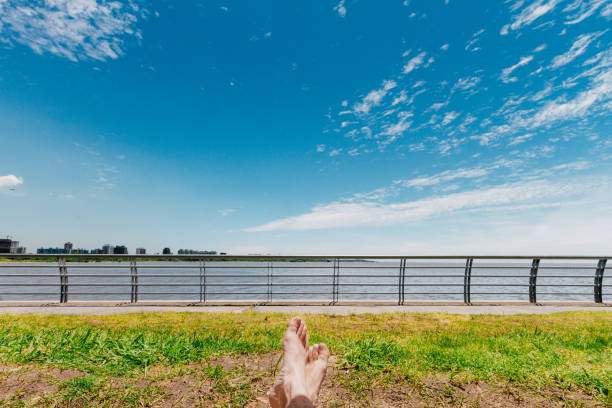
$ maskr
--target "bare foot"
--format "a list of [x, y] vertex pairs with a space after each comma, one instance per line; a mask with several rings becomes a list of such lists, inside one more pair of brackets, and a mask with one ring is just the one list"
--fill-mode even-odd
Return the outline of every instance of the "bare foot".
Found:
[[307, 397], [308, 395], [305, 383], [306, 377], [307, 337], [305, 324], [300, 318], [293, 318], [288, 324], [283, 341], [283, 366], [279, 375], [271, 390], [268, 394], [271, 408], [285, 408], [290, 401], [300, 396]]
[[319, 393], [321, 385], [325, 377], [327, 369], [329, 356], [330, 356], [328, 348], [325, 344], [315, 344], [308, 349], [306, 367], [306, 388], [309, 396], [313, 404], [317, 403]]

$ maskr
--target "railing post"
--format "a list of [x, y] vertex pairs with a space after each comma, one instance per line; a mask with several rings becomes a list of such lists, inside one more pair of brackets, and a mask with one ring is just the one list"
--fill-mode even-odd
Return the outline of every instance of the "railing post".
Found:
[[338, 300], [339, 280], [339, 260], [338, 258], [334, 258], [333, 265], [333, 269], [332, 292], [332, 300], [330, 304], [330, 305], [334, 305], [336, 304]]
[[268, 269], [267, 267], [268, 274], [268, 278], [267, 289], [268, 287], [267, 294], [267, 300], [269, 304], [272, 300], [272, 293], [273, 273], [273, 266], [271, 262], [268, 262]]
[[404, 258], [400, 259], [400, 266], [398, 284], [398, 305], [402, 305], [404, 304], [405, 292], [404, 288], [405, 286], [405, 276], [406, 264], [406, 260], [407, 259]]
[[58, 262], [60, 277], [60, 303], [67, 303], [68, 299], [68, 284], [67, 269], [65, 257], [59, 257]]
[[533, 259], [531, 268], [530, 272], [529, 289], [529, 302], [535, 304], [537, 301], [537, 276], [540, 260], [541, 259]]
[[473, 258], [467, 258], [466, 261], [464, 277], [464, 303], [471, 306], [471, 277], [473, 261]]
[[595, 303], [603, 303], [603, 278], [604, 272], [606, 267], [607, 259], [599, 259], [594, 280], [594, 299]]
[[202, 259], [200, 259], [199, 267], [200, 273], [200, 303], [205, 302], [206, 300], [206, 270], [205, 261]]
[[130, 303], [134, 303], [138, 302], [138, 282], [137, 267], [135, 258], [131, 258], [130, 261], [131, 284], [131, 298]]

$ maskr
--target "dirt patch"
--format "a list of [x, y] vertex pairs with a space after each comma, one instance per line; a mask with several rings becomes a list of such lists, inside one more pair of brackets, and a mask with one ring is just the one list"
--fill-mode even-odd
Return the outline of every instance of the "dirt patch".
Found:
[[508, 383], [499, 383], [493, 384], [481, 382], [471, 383], [456, 383], [441, 377], [430, 377], [422, 380], [418, 385], [406, 385], [400, 384], [389, 387], [380, 387], [375, 389], [372, 394], [370, 406], [385, 407], [472, 407], [492, 408], [513, 407], [539, 407], [548, 408], [573, 406], [604, 407], [605, 405], [599, 402], [591, 396], [577, 390], [569, 391], [551, 387], [534, 390]]
[[[280, 354], [276, 352], [259, 355], [244, 355], [226, 356], [202, 363], [179, 367], [152, 367], [147, 373], [133, 378], [110, 377], [101, 390], [71, 402], [56, 400], [56, 406], [76, 407], [95, 406], [99, 403], [109, 406], [142, 406], [162, 408], [178, 407], [238, 407], [261, 408], [268, 407], [266, 393], [274, 381], [277, 364]], [[574, 406], [591, 407], [606, 407], [593, 397], [579, 390], [565, 390], [558, 388], [530, 389], [510, 383], [487, 383], [483, 382], [465, 383], [455, 382], [444, 376], [432, 376], [414, 382], [357, 375], [334, 365], [328, 368], [328, 373], [322, 388], [319, 406], [328, 408], [349, 407], [491, 407], [542, 407], [546, 408]], [[57, 384], [81, 376], [78, 371], [44, 368], [33, 366], [0, 366], [0, 406], [9, 405], [9, 400], [35, 405], [44, 405], [43, 397], [59, 392]]]
[[[513, 407], [542, 407], [546, 408], [574, 406], [591, 407], [606, 407], [593, 397], [579, 390], [564, 390], [559, 388], [529, 389], [509, 383], [456, 383], [445, 377], [429, 377], [414, 383], [402, 381], [379, 383], [374, 379], [353, 381], [349, 371], [332, 366], [328, 368], [328, 372], [320, 394], [320, 406], [332, 408], [341, 407], [424, 407], [477, 407], [490, 408]], [[274, 381], [279, 352], [260, 355], [241, 355], [221, 357], [202, 364], [188, 366], [189, 373], [170, 378], [156, 384], [163, 388], [165, 396], [151, 406], [159, 408], [217, 406], [260, 408], [268, 407], [266, 393]], [[214, 378], [213, 367], [220, 367], [224, 372], [218, 378]]]
[[75, 370], [61, 370], [53, 368], [48, 368], [36, 366], [6, 366], [2, 365], [0, 368], [0, 406], [8, 401], [18, 401], [33, 404], [45, 396], [54, 394], [57, 390], [57, 386], [60, 382], [66, 381], [83, 375]]

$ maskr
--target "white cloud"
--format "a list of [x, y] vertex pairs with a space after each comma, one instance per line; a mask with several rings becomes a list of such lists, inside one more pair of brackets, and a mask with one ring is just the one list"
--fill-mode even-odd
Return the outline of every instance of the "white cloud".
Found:
[[527, 134], [521, 135], [514, 138], [511, 141], [508, 145], [509, 146], [520, 144], [525, 142], [530, 139], [535, 135], [531, 133], [529, 133]]
[[607, 183], [594, 181], [572, 182], [553, 182], [542, 180], [503, 184], [498, 186], [431, 197], [412, 201], [390, 204], [369, 201], [357, 202], [335, 202], [316, 206], [306, 213], [276, 220], [259, 226], [245, 229], [251, 232], [258, 232], [282, 230], [306, 230], [327, 229], [343, 227], [394, 225], [418, 221], [436, 216], [447, 216], [467, 211], [507, 211], [507, 205], [532, 204], [541, 204], [546, 200], [558, 200], [607, 187]]
[[316, 146], [316, 151], [319, 152], [324, 152], [326, 148], [326, 145], [324, 144], [320, 144]]
[[407, 74], [418, 68], [423, 64], [425, 56], [426, 56], [426, 52], [422, 52], [417, 55], [409, 60], [408, 63], [404, 66], [403, 71], [404, 74]]
[[344, 149], [340, 148], [337, 148], [339, 149], [334, 149], [329, 152], [329, 156], [332, 157], [339, 155], [342, 151]]
[[449, 100], [448, 100], [444, 102], [435, 103], [430, 106], [428, 110], [432, 110], [437, 111], [446, 106], [449, 104]]
[[546, 97], [551, 94], [553, 90], [553, 86], [548, 85], [548, 86], [535, 94], [531, 97], [532, 102], [533, 101], [538, 101]]
[[467, 51], [474, 52], [480, 50], [480, 47], [475, 46], [479, 41], [480, 40], [479, 36], [485, 32], [485, 31], [486, 30], [482, 29], [473, 34], [472, 38], [469, 40], [465, 47], [466, 52]]
[[577, 57], [583, 54], [591, 43], [605, 32], [594, 32], [596, 33], [584, 34], [578, 36], [576, 40], [571, 47], [566, 53], [557, 56], [553, 59], [552, 64], [552, 68], [558, 68], [569, 63]]
[[449, 44], [447, 43], [448, 44], [444, 44], [439, 48], [444, 51], [445, 51], [449, 49]]
[[338, 13], [343, 19], [346, 15], [347, 11], [344, 5], [345, 1], [346, 0], [341, 0], [333, 9], [338, 12]]
[[[403, 112], [398, 115], [400, 120], [396, 123], [390, 124], [386, 126], [382, 134], [384, 135], [397, 136], [401, 135], [403, 132], [409, 128], [412, 122], [408, 119], [413, 115], [407, 112]], [[391, 141], [395, 140], [394, 137]]]
[[391, 106], [394, 106], [398, 104], [406, 101], [407, 99], [406, 91], [404, 90], [403, 89], [400, 93], [400, 95], [394, 98], [392, 102]]
[[541, 44], [541, 45], [535, 48], [534, 51], [535, 53], [540, 52], [547, 48], [547, 44]]
[[63, 195], [59, 195], [58, 197], [63, 199], [70, 200], [75, 198], [73, 194], [61, 194]]
[[226, 209], [222, 209], [218, 210], [218, 213], [222, 216], [224, 217], [229, 215], [235, 212], [236, 212], [236, 210], [232, 208], [228, 208]]
[[578, 94], [574, 99], [567, 101], [551, 101], [547, 103], [530, 118], [517, 120], [517, 124], [527, 127], [537, 127], [550, 124], [559, 120], [570, 120], [583, 117], [600, 102], [612, 99], [612, 71], [608, 71], [603, 72], [595, 77], [593, 81], [593, 87]]
[[449, 124], [457, 118], [457, 117], [461, 114], [455, 111], [450, 111], [445, 114], [442, 123], [442, 125], [445, 126]]
[[501, 36], [509, 33], [509, 31], [514, 31], [531, 24], [535, 20], [553, 10], [560, 0], [538, 0], [524, 8], [522, 12], [515, 16], [512, 23], [504, 25], [500, 31]]
[[124, 39], [130, 37], [141, 38], [141, 33], [135, 26], [139, 16], [143, 16], [146, 12], [138, 10], [136, 4], [126, 5], [116, 1], [96, 0], [47, 0], [43, 3], [36, 4], [26, 0], [4, 0], [4, 9], [0, 14], [0, 31], [9, 42], [16, 42], [27, 46], [40, 55], [46, 52], [67, 58], [73, 61], [91, 59], [103, 61], [107, 59], [115, 59], [124, 53]]
[[565, 7], [563, 11], [567, 12], [570, 11], [579, 10], [577, 12], [569, 16], [565, 24], [571, 25], [576, 24], [581, 22], [592, 15], [603, 5], [609, 0], [578, 0]]
[[461, 90], [466, 91], [471, 89], [475, 87], [480, 83], [481, 79], [482, 78], [476, 77], [466, 77], [464, 78], [460, 78], [454, 85], [451, 91], [452, 92], [453, 92], [458, 89]]
[[0, 189], [11, 188], [13, 188], [19, 185], [23, 184], [23, 179], [12, 174], [11, 174], [4, 176], [0, 176]]
[[383, 82], [382, 88], [375, 90], [370, 91], [363, 99], [361, 102], [357, 103], [354, 107], [354, 112], [358, 114], [368, 114], [371, 108], [380, 104], [380, 103], [389, 90], [394, 89], [397, 85], [396, 81], [389, 80]]
[[489, 173], [489, 169], [481, 168], [474, 168], [470, 169], [465, 169], [447, 170], [431, 176], [427, 176], [404, 180], [398, 180], [394, 181], [394, 185], [400, 185], [406, 188], [424, 188], [422, 187], [437, 185], [443, 182], [451, 181], [459, 179], [468, 179], [484, 177]]
[[503, 69], [500, 78], [504, 83], [514, 82], [518, 80], [516, 77], [510, 77], [513, 71], [522, 66], [526, 65], [533, 60], [533, 56], [527, 56], [525, 57], [521, 57], [519, 61], [515, 64], [507, 68]]

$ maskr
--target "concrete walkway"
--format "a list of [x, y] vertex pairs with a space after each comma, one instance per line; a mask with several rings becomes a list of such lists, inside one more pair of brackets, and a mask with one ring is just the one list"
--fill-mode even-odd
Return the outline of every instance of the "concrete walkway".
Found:
[[393, 313], [397, 312], [412, 313], [439, 313], [475, 315], [482, 314], [507, 315], [526, 314], [545, 314], [574, 311], [591, 311], [612, 312], [612, 304], [577, 303], [565, 304], [555, 303], [534, 305], [526, 303], [506, 303], [465, 305], [444, 303], [436, 304], [429, 303], [405, 305], [401, 306], [373, 304], [366, 302], [332, 306], [326, 305], [281, 304], [261, 305], [197, 305], [185, 303], [169, 302], [165, 304], [160, 302], [145, 304], [80, 302], [76, 304], [67, 304], [49, 303], [45, 304], [24, 302], [18, 303], [12, 302], [0, 302], [0, 314], [52, 314], [75, 315], [104, 315], [130, 313], [157, 312], [189, 312], [196, 313], [219, 312], [244, 313], [248, 312], [263, 313], [270, 312], [274, 313], [305, 314], [328, 314], [343, 315], [369, 313]]

